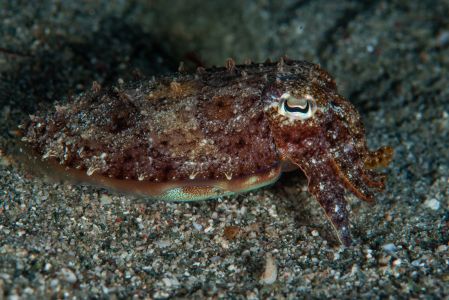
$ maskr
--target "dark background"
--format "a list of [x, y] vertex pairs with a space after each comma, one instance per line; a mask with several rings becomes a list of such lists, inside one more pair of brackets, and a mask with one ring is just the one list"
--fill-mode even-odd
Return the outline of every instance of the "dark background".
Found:
[[[237, 1], [196, 1], [0, 1], [0, 296], [55, 297], [207, 297], [259, 298], [274, 297], [383, 297], [391, 294], [402, 297], [433, 296], [440, 299], [449, 293], [448, 251], [449, 233], [449, 100], [449, 1]], [[231, 56], [240, 64], [247, 58], [254, 61], [275, 60], [285, 54], [292, 58], [319, 63], [335, 77], [341, 93], [357, 106], [363, 118], [370, 146], [392, 145], [396, 156], [388, 171], [390, 175], [386, 192], [379, 195], [375, 206], [369, 206], [350, 196], [355, 247], [341, 249], [321, 210], [305, 190], [305, 182], [302, 174], [288, 174], [272, 187], [221, 200], [186, 204], [160, 203], [137, 203], [133, 197], [118, 195], [101, 189], [54, 183], [33, 176], [14, 162], [14, 130], [30, 113], [52, 106], [54, 101], [66, 101], [89, 88], [94, 80], [106, 86], [115, 84], [119, 79], [128, 81], [140, 76], [151, 76], [175, 71], [182, 60], [187, 67], [221, 65]], [[275, 260], [277, 280], [272, 285], [260, 280], [270, 256]]]

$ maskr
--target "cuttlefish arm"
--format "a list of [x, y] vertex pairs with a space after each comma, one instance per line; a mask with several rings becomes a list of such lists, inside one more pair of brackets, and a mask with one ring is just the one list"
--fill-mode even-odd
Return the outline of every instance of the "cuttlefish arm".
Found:
[[349, 221], [349, 213], [344, 195], [345, 195], [345, 187], [336, 171], [333, 167], [333, 163], [328, 159], [324, 160], [318, 160], [312, 165], [305, 168], [301, 167], [308, 179], [308, 190], [315, 198], [324, 210], [327, 217], [333, 226], [341, 243], [346, 246], [350, 246], [352, 242]]
[[[393, 153], [391, 147], [383, 147], [375, 151], [370, 151], [365, 148], [356, 148], [356, 141], [348, 138], [347, 143], [341, 143], [336, 146], [329, 143], [329, 139], [324, 139], [322, 134], [310, 131], [309, 136], [303, 133], [301, 141], [283, 148], [288, 149], [297, 149], [287, 154], [289, 161], [298, 166], [304, 173], [308, 180], [308, 189], [323, 209], [327, 217], [333, 226], [341, 243], [346, 246], [350, 246], [352, 242], [350, 228], [348, 204], [345, 199], [345, 192], [348, 191], [354, 194], [358, 198], [370, 203], [374, 203], [374, 195], [373, 190], [383, 190], [385, 185], [385, 176], [375, 171], [374, 168], [386, 166], [391, 161]], [[290, 140], [299, 141], [298, 137]], [[340, 134], [346, 134], [342, 130]]]
[[334, 228], [341, 243], [346, 246], [350, 246], [352, 243], [350, 228], [348, 204], [345, 198], [346, 189], [359, 198], [370, 203], [374, 203], [374, 197], [373, 193], [369, 188], [374, 185], [379, 189], [384, 188], [383, 176], [380, 180], [373, 181], [371, 173], [369, 179], [361, 176], [366, 171], [355, 168], [343, 170], [333, 158], [329, 157], [325, 158], [312, 158], [311, 163], [299, 165], [300, 169], [304, 172], [308, 180], [308, 190], [320, 205]]

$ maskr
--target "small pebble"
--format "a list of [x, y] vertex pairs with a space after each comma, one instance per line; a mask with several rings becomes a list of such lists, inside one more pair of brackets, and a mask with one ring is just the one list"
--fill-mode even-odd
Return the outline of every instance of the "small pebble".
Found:
[[57, 279], [52, 279], [50, 282], [50, 287], [54, 289], [56, 289], [59, 284], [59, 280]]
[[393, 265], [394, 267], [398, 267], [402, 264], [402, 260], [401, 259], [397, 259], [393, 261]]
[[108, 205], [112, 203], [112, 199], [109, 195], [105, 194], [102, 194], [100, 197], [100, 201], [102, 205]]
[[437, 36], [437, 40], [438, 46], [442, 47], [446, 46], [449, 42], [449, 31], [448, 31], [444, 30], [446, 31], [441, 31]]
[[445, 245], [441, 245], [437, 247], [437, 252], [444, 252], [448, 250], [448, 246]]
[[389, 244], [384, 244], [382, 247], [385, 251], [390, 252], [395, 252], [397, 249], [396, 245], [393, 243], [387, 243]]
[[74, 272], [73, 274], [73, 271], [67, 268], [62, 268], [60, 272], [60, 274], [64, 277], [65, 281], [69, 282], [70, 283], [75, 283], [77, 281], [77, 277], [76, 276]]
[[440, 203], [437, 199], [433, 198], [431, 199], [429, 199], [424, 202], [424, 206], [436, 211], [437, 210], [440, 208]]
[[160, 240], [155, 243], [160, 247], [158, 248], [161, 248], [162, 249], [167, 247], [170, 246], [171, 242], [168, 240]]
[[165, 285], [165, 286], [170, 287], [175, 287], [180, 285], [180, 284], [176, 277], [172, 277], [170, 278], [166, 277], [162, 279], [162, 280]]
[[417, 259], [411, 262], [411, 264], [412, 266], [417, 267], [424, 265], [422, 264], [420, 259]]
[[51, 270], [52, 266], [50, 263], [46, 263], [44, 267], [44, 271], [48, 272], [49, 271]]
[[238, 234], [239, 234], [240, 230], [240, 228], [236, 226], [226, 226], [224, 229], [224, 236], [227, 240], [231, 240], [235, 239]]
[[264, 271], [260, 279], [260, 283], [265, 284], [272, 284], [276, 281], [277, 277], [277, 267], [276, 262], [271, 253], [267, 253], [266, 258], [265, 270]]
[[202, 231], [203, 227], [201, 224], [194, 222], [193, 221], [193, 226], [196, 230], [201, 231]]

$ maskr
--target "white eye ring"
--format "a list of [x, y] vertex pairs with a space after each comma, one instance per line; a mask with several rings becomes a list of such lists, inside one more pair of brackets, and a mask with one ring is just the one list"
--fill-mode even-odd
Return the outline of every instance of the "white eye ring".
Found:
[[284, 93], [281, 97], [279, 104], [279, 110], [278, 110], [280, 114], [288, 117], [294, 120], [304, 120], [309, 118], [313, 116], [316, 110], [316, 103], [310, 95], [306, 95], [306, 97], [298, 98], [294, 97], [289, 93]]

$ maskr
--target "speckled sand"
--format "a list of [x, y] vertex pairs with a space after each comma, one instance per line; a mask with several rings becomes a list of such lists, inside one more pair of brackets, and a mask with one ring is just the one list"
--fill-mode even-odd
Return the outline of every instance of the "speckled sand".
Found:
[[[302, 298], [306, 297], [359, 298], [447, 298], [449, 294], [449, 38], [449, 1], [174, 1], [135, 1], [64, 1], [60, 3], [18, 4], [14, 1], [0, 1], [0, 299], [37, 298], [129, 298]], [[248, 58], [258, 61], [283, 55], [322, 64], [336, 79], [341, 92], [357, 106], [365, 122], [369, 145], [373, 148], [388, 144], [395, 148], [395, 159], [388, 171], [390, 175], [386, 192], [378, 196], [376, 205], [370, 206], [350, 196], [355, 247], [344, 249], [338, 245], [333, 231], [319, 207], [306, 191], [304, 177], [298, 172], [285, 175], [274, 186], [234, 197], [188, 204], [151, 203], [95, 188], [52, 182], [33, 175], [15, 162], [17, 148], [13, 134], [17, 125], [29, 114], [52, 105], [54, 100], [69, 101], [70, 96], [88, 89], [94, 79], [104, 85], [131, 80], [139, 73], [148, 76], [175, 70], [182, 59], [189, 68], [199, 59], [207, 65], [222, 65], [227, 57], [233, 57], [241, 63]]]

